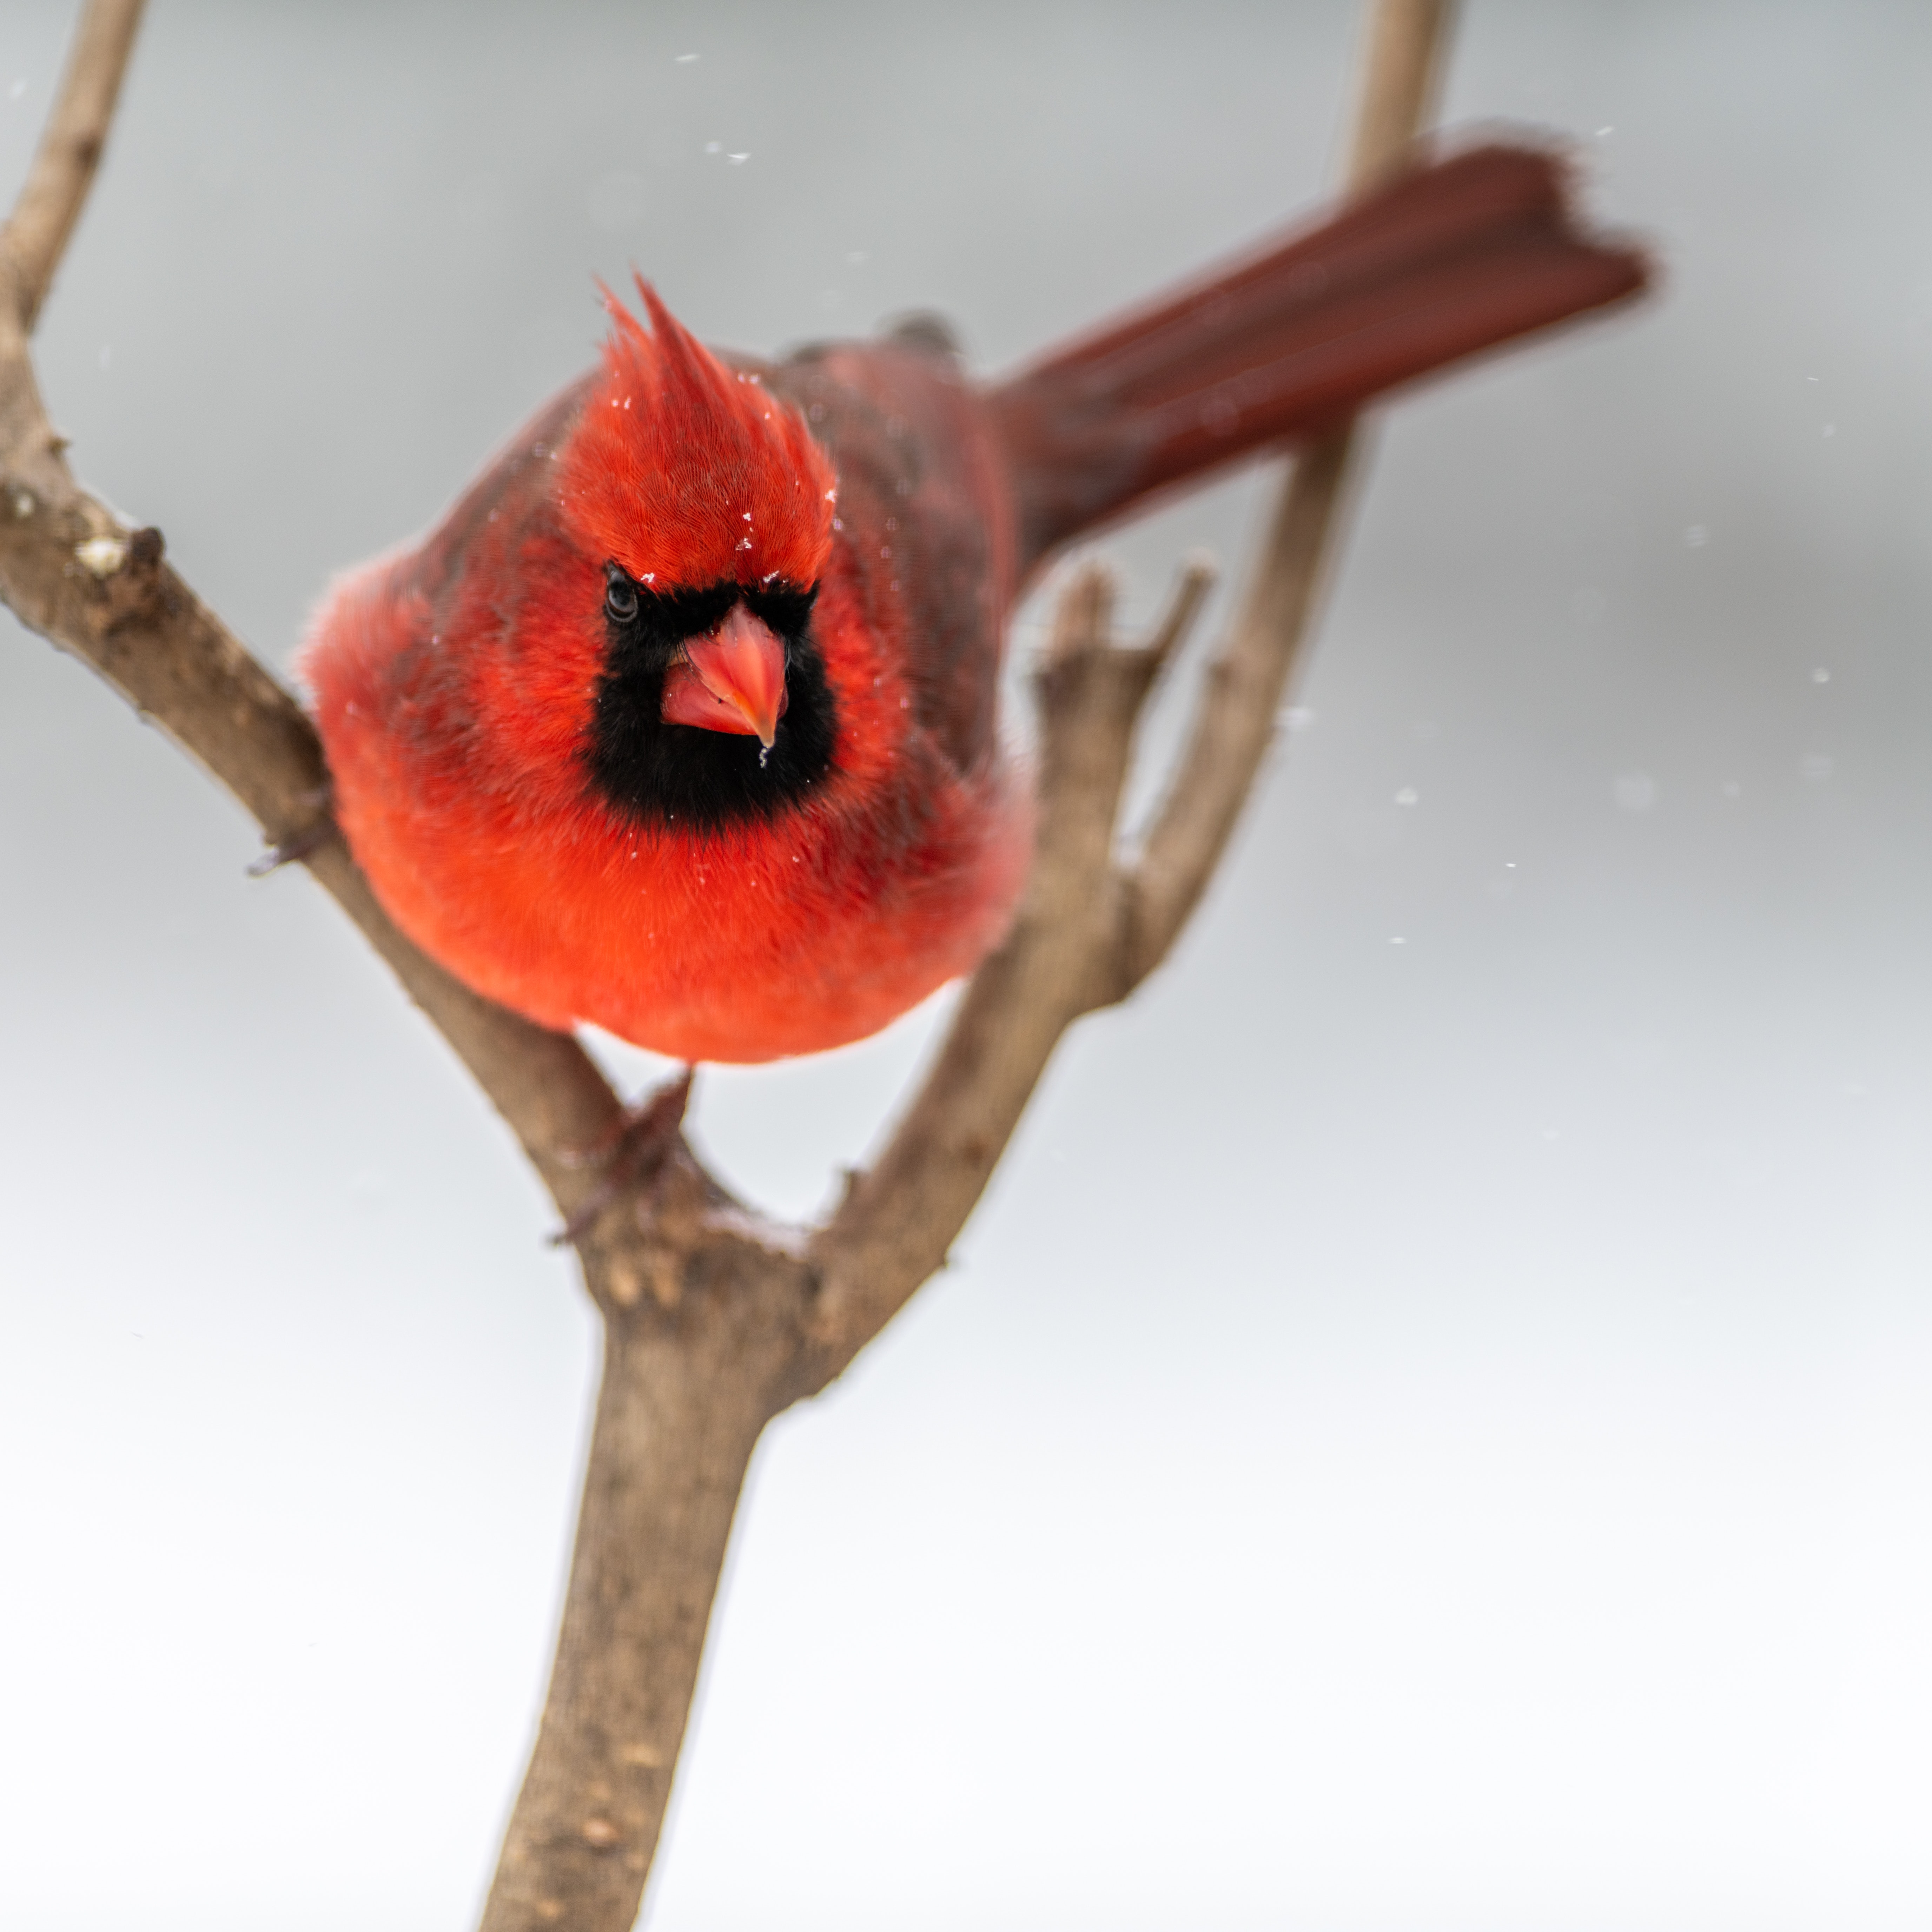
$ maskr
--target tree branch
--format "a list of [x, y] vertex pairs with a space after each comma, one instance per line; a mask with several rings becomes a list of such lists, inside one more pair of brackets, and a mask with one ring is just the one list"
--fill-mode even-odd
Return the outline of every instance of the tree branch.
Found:
[[1455, 0], [1379, 0], [1369, 14], [1361, 84], [1345, 178], [1352, 193], [1364, 194], [1402, 170], [1419, 134], [1432, 115], [1454, 21]]
[[[1041, 701], [1040, 811], [1033, 874], [1011, 934], [974, 977], [927, 1081], [876, 1165], [856, 1181], [812, 1250], [826, 1282], [815, 1326], [825, 1376], [836, 1375], [943, 1262], [990, 1175], [1062, 1033], [1082, 1013], [1126, 998], [1168, 954], [1212, 878], [1265, 754], [1330, 552], [1354, 435], [1347, 425], [1304, 449], [1286, 482], [1255, 578], [1227, 648], [1210, 667], [1190, 741], [1138, 866], [1127, 872], [1114, 861], [1118, 802], [1138, 719], [1163, 658], [1191, 622], [1207, 586], [1198, 568], [1186, 578], [1150, 650], [1119, 651], [1108, 640], [1111, 595], [1103, 576], [1090, 569], [1066, 589], [1037, 690]], [[1359, 193], [1399, 166], [1412, 145], [1439, 63], [1450, 9], [1446, 0], [1378, 0], [1373, 9], [1348, 182]]]
[[[127, 0], [92, 0], [83, 14], [63, 88], [26, 188], [0, 236], [0, 265], [20, 298], [0, 304], [0, 594], [22, 622], [88, 664], [218, 778], [255, 818], [272, 845], [298, 841], [326, 818], [326, 767], [313, 725], [288, 694], [164, 562], [160, 532], [130, 528], [74, 482], [38, 393], [28, 346], [31, 318], [57, 266], [98, 160], [140, 6]], [[308, 854], [304, 862], [389, 964], [507, 1120], [566, 1217], [596, 1183], [570, 1154], [606, 1136], [622, 1114], [620, 1102], [580, 1046], [481, 999], [421, 953], [388, 921], [340, 841], [330, 837]]]
[[799, 1276], [769, 1268], [758, 1250], [715, 1250], [694, 1286], [704, 1297], [682, 1319], [646, 1300], [641, 1317], [607, 1322], [605, 1358], [554, 1670], [528, 1773], [509, 1823], [480, 1932], [526, 1932], [546, 1927], [618, 1932], [633, 1922], [662, 1827], [734, 1517], [752, 1454], [766, 1422], [791, 1398]]
[[1136, 726], [1160, 668], [1201, 606], [1208, 575], [1198, 565], [1186, 574], [1152, 646], [1134, 651], [1112, 644], [1112, 578], [1102, 567], [1088, 566], [1063, 591], [1048, 648], [1032, 680], [1041, 712], [1035, 853], [1027, 888], [1011, 932], [969, 985], [938, 1057], [911, 1106], [874, 1167], [858, 1178], [812, 1250], [826, 1282], [815, 1318], [824, 1378], [836, 1376], [939, 1266], [980, 1195], [1061, 1036], [1080, 1015], [1118, 996], [1108, 969], [1120, 923], [1119, 880], [1112, 864], [1118, 814]]
[[[418, 951], [389, 922], [327, 819], [321, 747], [297, 704], [164, 562], [159, 532], [128, 528], [73, 482], [36, 390], [28, 337], [98, 159], [139, 4], [91, 0], [34, 174], [0, 240], [0, 266], [16, 298], [0, 302], [0, 593], [26, 624], [82, 658], [229, 788], [276, 846], [289, 845], [372, 942], [510, 1124], [578, 1238], [586, 1286], [605, 1319], [604, 1371], [556, 1664], [536, 1744], [482, 1922], [484, 1932], [622, 1932], [634, 1919], [661, 1828], [738, 1492], [764, 1423], [840, 1372], [938, 1267], [976, 1202], [1059, 1039], [1081, 1014], [1126, 997], [1169, 950], [1210, 880], [1261, 763], [1332, 544], [1351, 446], [1345, 429], [1304, 454], [1282, 496], [1258, 575], [1201, 700], [1186, 751], [1136, 866], [1120, 859], [1120, 805], [1140, 719], [1162, 669], [1199, 613], [1208, 573], [1191, 567], [1151, 642], [1132, 649], [1112, 642], [1112, 580], [1097, 568], [1073, 576], [1035, 682], [1042, 722], [1035, 863], [1013, 929], [969, 986], [937, 1059], [877, 1163], [815, 1234], [762, 1222], [724, 1193], [675, 1131], [671, 1098], [629, 1131], [659, 1136], [604, 1178], [581, 1155], [622, 1145], [626, 1115], [581, 1046], [478, 998]], [[1436, 70], [1448, 8], [1439, 0], [1378, 0], [1349, 175], [1357, 187], [1401, 163]]]
[[97, 0], [84, 10], [60, 88], [26, 182], [0, 240], [14, 272], [14, 302], [22, 329], [31, 333], [97, 171], [144, 0]]
[[1219, 862], [1276, 729], [1277, 714], [1298, 658], [1331, 548], [1331, 538], [1354, 450], [1352, 426], [1319, 440], [1299, 454], [1280, 494], [1263, 554], [1225, 652], [1209, 665], [1198, 710], [1174, 781], [1147, 838], [1139, 863], [1126, 884], [1126, 910], [1119, 967], [1124, 991], [1137, 986], [1165, 959], [1200, 899]]
[[[1209, 668], [1206, 688], [1186, 751], [1130, 884], [1121, 970], [1127, 989], [1136, 986], [1166, 957], [1212, 878], [1269, 746], [1332, 551], [1334, 531], [1355, 455], [1355, 429], [1347, 424], [1305, 448], [1282, 486], [1262, 554], [1226, 651]], [[1436, 90], [1452, 10], [1450, 0], [1379, 0], [1370, 17], [1368, 49], [1348, 172], [1348, 188], [1360, 194], [1403, 166]]]

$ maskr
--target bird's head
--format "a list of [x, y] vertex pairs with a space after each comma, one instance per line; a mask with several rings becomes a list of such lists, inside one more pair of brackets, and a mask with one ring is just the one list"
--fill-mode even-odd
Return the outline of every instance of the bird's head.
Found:
[[608, 646], [591, 748], [591, 764], [607, 794], [640, 811], [729, 818], [736, 799], [777, 798], [821, 776], [831, 750], [830, 698], [808, 637], [809, 616], [832, 545], [837, 477], [796, 410], [765, 388], [754, 373], [732, 369], [689, 335], [640, 279], [637, 284], [651, 332], [606, 290], [613, 328], [573, 435], [562, 452], [560, 502], [578, 552], [596, 566], [586, 595], [598, 598]]

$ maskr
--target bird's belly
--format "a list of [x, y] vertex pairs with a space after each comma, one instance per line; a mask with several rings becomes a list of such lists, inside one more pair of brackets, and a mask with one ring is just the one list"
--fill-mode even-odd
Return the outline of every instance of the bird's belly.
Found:
[[1023, 782], [1004, 764], [973, 786], [956, 782], [906, 810], [840, 806], [699, 834], [578, 812], [532, 821], [508, 807], [469, 800], [454, 823], [399, 803], [382, 784], [364, 788], [338, 770], [339, 810], [349, 841], [392, 917], [425, 951], [474, 988], [547, 1026], [592, 1022], [638, 1046], [686, 1061], [757, 1062], [827, 1049], [873, 1034], [950, 979], [970, 970], [1002, 934], [1024, 879], [1030, 831]]

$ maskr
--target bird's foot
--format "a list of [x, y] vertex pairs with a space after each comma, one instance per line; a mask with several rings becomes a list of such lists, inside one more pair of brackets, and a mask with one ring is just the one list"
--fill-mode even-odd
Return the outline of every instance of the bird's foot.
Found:
[[621, 1195], [634, 1192], [640, 1198], [640, 1207], [648, 1205], [678, 1144], [694, 1076], [694, 1069], [687, 1066], [680, 1076], [658, 1088], [637, 1107], [626, 1112], [614, 1128], [592, 1149], [566, 1156], [567, 1165], [603, 1170], [586, 1197], [549, 1238], [550, 1246], [574, 1245]]

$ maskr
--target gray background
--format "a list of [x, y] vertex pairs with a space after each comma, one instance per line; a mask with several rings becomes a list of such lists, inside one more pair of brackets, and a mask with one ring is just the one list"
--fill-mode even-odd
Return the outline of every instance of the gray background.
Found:
[[[761, 1451], [681, 1780], [652, 1922], [662, 1932], [837, 1928], [1889, 1928], [1932, 1915], [1932, 14], [1906, 4], [1511, 4], [1472, 0], [1446, 107], [1568, 130], [1594, 201], [1656, 238], [1667, 292], [1640, 316], [1484, 368], [1391, 410], [1300, 708], [1180, 956], [1131, 1010], [1087, 1026], [1054, 1067], [959, 1261], [830, 1399], [784, 1420]], [[0, 1913], [41, 1930], [460, 1928], [471, 1911], [529, 1734], [548, 1650], [592, 1372], [593, 1336], [508, 1143], [334, 910], [299, 875], [250, 884], [248, 826], [199, 773], [80, 670], [0, 620]], [[105, 171], [41, 331], [44, 385], [82, 476], [164, 530], [190, 579], [273, 663], [284, 664], [330, 572], [422, 527], [499, 439], [581, 365], [599, 333], [592, 274], [636, 263], [712, 339], [758, 350], [934, 304], [994, 369], [1306, 206], [1333, 176], [1354, 18], [1342, 5], [157, 6]], [[718, 1166], [775, 1207], [808, 1210], [856, 1158], [931, 1039], [935, 1015], [814, 1064], [705, 1076], [698, 1136]], [[1251, 478], [1200, 495], [1102, 545], [1150, 612], [1176, 557], [1204, 541], [1238, 562], [1262, 500]], [[0, 159], [17, 181], [48, 100], [69, 10], [16, 0], [0, 30]]]

